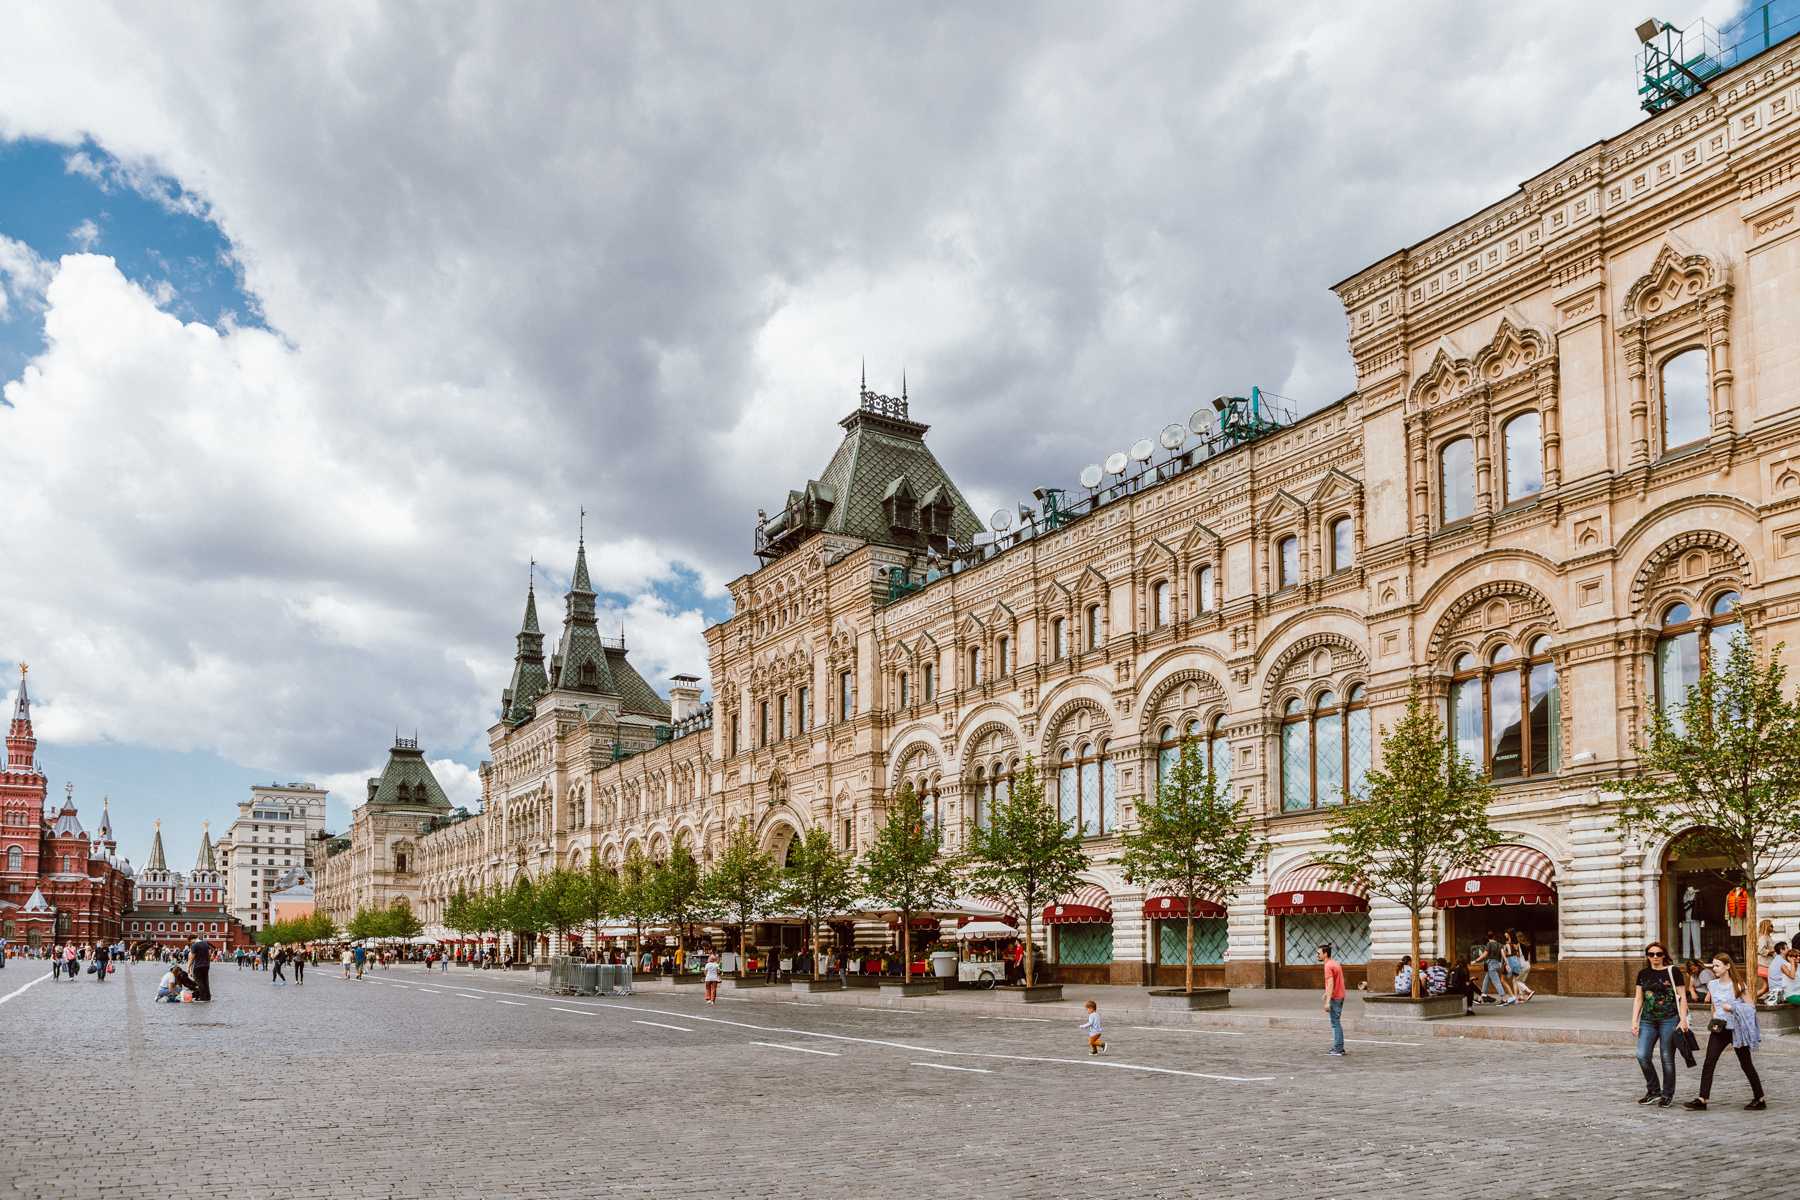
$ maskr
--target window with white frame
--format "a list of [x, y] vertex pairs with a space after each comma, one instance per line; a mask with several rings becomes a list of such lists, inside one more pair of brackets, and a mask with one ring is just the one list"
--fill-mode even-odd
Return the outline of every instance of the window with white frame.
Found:
[[1278, 588], [1283, 589], [1297, 585], [1300, 581], [1299, 546], [1298, 538], [1294, 536], [1287, 536], [1279, 539], [1276, 546]]
[[1214, 568], [1210, 565], [1202, 565], [1194, 570], [1194, 604], [1196, 613], [1205, 613], [1213, 611], [1216, 605]]
[[1506, 503], [1511, 504], [1531, 499], [1543, 490], [1543, 465], [1540, 415], [1535, 409], [1511, 417], [1502, 427]]
[[1439, 450], [1440, 516], [1442, 524], [1448, 524], [1470, 517], [1474, 510], [1474, 463], [1473, 440], [1463, 437], [1448, 442]]
[[1710, 431], [1709, 375], [1706, 350], [1691, 347], [1665, 360], [1659, 373], [1663, 453], [1683, 448], [1704, 440]]
[[1171, 584], [1166, 580], [1159, 580], [1152, 585], [1152, 614], [1154, 627], [1161, 628], [1170, 625], [1173, 620], [1171, 592]]

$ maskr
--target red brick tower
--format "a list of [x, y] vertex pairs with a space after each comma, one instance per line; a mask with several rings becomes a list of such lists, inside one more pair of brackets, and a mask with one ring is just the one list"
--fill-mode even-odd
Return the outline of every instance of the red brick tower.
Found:
[[35, 760], [37, 743], [32, 727], [26, 678], [29, 667], [21, 663], [18, 695], [5, 741], [5, 756], [0, 768], [0, 899], [22, 905], [37, 881], [41, 868], [39, 858], [47, 792], [47, 778]]

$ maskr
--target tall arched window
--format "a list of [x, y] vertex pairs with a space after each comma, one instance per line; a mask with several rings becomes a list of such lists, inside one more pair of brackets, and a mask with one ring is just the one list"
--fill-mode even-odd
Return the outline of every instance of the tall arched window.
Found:
[[1715, 598], [1702, 616], [1696, 616], [1687, 604], [1677, 603], [1665, 609], [1656, 651], [1657, 703], [1673, 721], [1679, 721], [1679, 708], [1703, 672], [1721, 670], [1734, 641], [1743, 636], [1743, 627], [1737, 609], [1740, 598], [1736, 591], [1728, 591]]
[[1663, 447], [1664, 453], [1704, 440], [1710, 432], [1709, 376], [1706, 350], [1693, 347], [1665, 361], [1660, 371]]
[[1206, 565], [1196, 569], [1194, 573], [1194, 604], [1196, 613], [1212, 612], [1216, 606], [1216, 598], [1214, 590], [1214, 570], [1212, 566]]
[[7, 854], [7, 869], [11, 872], [18, 872], [23, 870], [23, 856], [22, 849], [17, 845], [8, 847]]
[[1330, 523], [1329, 530], [1331, 550], [1331, 568], [1334, 572], [1344, 570], [1354, 565], [1353, 524], [1348, 516], [1335, 519]]
[[1103, 643], [1102, 611], [1100, 605], [1095, 604], [1089, 606], [1086, 610], [1086, 631], [1087, 649], [1098, 649]]
[[1459, 438], [1445, 444], [1440, 451], [1440, 507], [1442, 523], [1447, 524], [1472, 516], [1474, 507], [1474, 480], [1473, 441], [1468, 438]]
[[997, 676], [1004, 677], [1011, 674], [1014, 668], [1013, 657], [1013, 644], [1010, 636], [1002, 635], [996, 639], [996, 668]]
[[1534, 410], [1521, 413], [1505, 423], [1502, 433], [1504, 447], [1505, 487], [1506, 502], [1510, 504], [1528, 499], [1540, 493], [1543, 486], [1543, 470], [1540, 414]]
[[1052, 638], [1052, 656], [1054, 660], [1066, 659], [1069, 653], [1067, 619], [1062, 617], [1057, 617], [1051, 622]]
[[1553, 773], [1560, 763], [1560, 691], [1547, 635], [1533, 637], [1522, 659], [1510, 644], [1493, 648], [1485, 665], [1469, 654], [1459, 655], [1453, 666], [1451, 699], [1453, 743], [1456, 753], [1498, 781]]
[[968, 685], [977, 686], [983, 682], [983, 652], [981, 646], [969, 647], [967, 654], [968, 658]]
[[1230, 744], [1224, 733], [1224, 715], [1214, 717], [1208, 733], [1206, 759], [1209, 768], [1213, 773], [1217, 789], [1223, 795], [1230, 782], [1232, 765]]
[[1159, 732], [1157, 748], [1156, 773], [1157, 786], [1159, 790], [1170, 779], [1180, 756], [1181, 742], [1173, 725], [1164, 725]]
[[1371, 745], [1368, 734], [1366, 701], [1363, 689], [1355, 685], [1343, 699], [1329, 689], [1318, 696], [1310, 710], [1298, 699], [1289, 700], [1284, 708], [1281, 733], [1282, 811], [1292, 812], [1343, 804], [1347, 796], [1346, 788], [1359, 784], [1369, 770]]
[[897, 679], [898, 705], [902, 710], [911, 706], [911, 699], [909, 673], [905, 671], [899, 671]]
[[1168, 580], [1160, 580], [1152, 585], [1152, 607], [1154, 628], [1162, 628], [1172, 623], [1171, 588]]
[[978, 828], [985, 828], [989, 813], [988, 809], [987, 776], [984, 766], [977, 765], [973, 774], [970, 791], [973, 824]]
[[[1102, 836], [1117, 831], [1117, 781], [1115, 764], [1110, 754], [1110, 743], [1104, 739], [1097, 742], [1084, 742], [1078, 748], [1073, 763], [1079, 778], [1079, 788], [1073, 817], [1083, 836]], [[1064, 811], [1065, 821], [1071, 815]]]
[[935, 700], [936, 667], [934, 662], [926, 662], [922, 668], [923, 699], [927, 704]]
[[1300, 570], [1298, 556], [1298, 539], [1292, 535], [1280, 539], [1277, 543], [1278, 577], [1278, 588], [1285, 588], [1293, 586], [1300, 582]]
[[1079, 808], [1077, 788], [1077, 774], [1073, 750], [1065, 746], [1059, 754], [1057, 787], [1059, 819], [1066, 825], [1075, 826], [1078, 821]]

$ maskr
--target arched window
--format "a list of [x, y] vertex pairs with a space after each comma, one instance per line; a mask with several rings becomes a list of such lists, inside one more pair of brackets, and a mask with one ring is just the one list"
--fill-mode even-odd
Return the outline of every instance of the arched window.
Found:
[[1278, 588], [1286, 588], [1300, 583], [1300, 572], [1298, 556], [1298, 539], [1292, 535], [1280, 539], [1277, 544], [1278, 574]]
[[1320, 693], [1310, 710], [1298, 699], [1290, 699], [1284, 707], [1281, 732], [1282, 812], [1294, 812], [1342, 804], [1366, 775], [1370, 765], [1370, 744], [1365, 693], [1358, 685], [1341, 700], [1333, 690]]
[[1208, 735], [1206, 759], [1209, 768], [1213, 773], [1216, 786], [1222, 796], [1228, 786], [1231, 778], [1232, 760], [1230, 744], [1224, 733], [1224, 715], [1214, 716]]
[[1664, 453], [1704, 440], [1710, 432], [1709, 376], [1706, 350], [1693, 347], [1665, 361], [1660, 372], [1663, 448]]
[[1506, 504], [1520, 502], [1540, 493], [1543, 485], [1543, 470], [1540, 414], [1533, 410], [1521, 413], [1505, 423], [1503, 433]]
[[796, 715], [798, 731], [803, 733], [811, 727], [810, 696], [810, 687], [802, 685], [796, 690]]
[[1657, 703], [1673, 722], [1679, 722], [1679, 706], [1686, 700], [1689, 690], [1698, 683], [1702, 673], [1720, 671], [1729, 655], [1732, 643], [1743, 636], [1743, 627], [1737, 610], [1740, 598], [1737, 592], [1729, 591], [1716, 596], [1703, 615], [1696, 616], [1686, 603], [1670, 605], [1663, 613], [1662, 628], [1656, 648]]
[[1058, 785], [1060, 817], [1087, 837], [1103, 836], [1117, 831], [1118, 787], [1115, 762], [1111, 756], [1109, 741], [1082, 742], [1077, 749], [1064, 747], [1059, 758]]
[[1010, 675], [1014, 669], [1012, 643], [1010, 636], [1003, 635], [996, 638], [996, 657], [997, 677], [1003, 677]]
[[1069, 652], [1067, 622], [1064, 617], [1058, 617], [1052, 620], [1052, 660], [1060, 660], [1066, 658]]
[[971, 792], [972, 817], [974, 825], [979, 828], [985, 828], [988, 815], [987, 792], [988, 783], [985, 768], [978, 765], [973, 773]]
[[1173, 725], [1165, 725], [1160, 729], [1157, 746], [1156, 777], [1158, 790], [1171, 779], [1180, 755], [1181, 742]]
[[1194, 573], [1194, 604], [1196, 613], [1205, 613], [1213, 611], [1216, 606], [1216, 598], [1214, 590], [1214, 569], [1209, 564], [1196, 569]]
[[1334, 519], [1329, 527], [1331, 550], [1331, 568], [1334, 572], [1344, 570], [1354, 565], [1353, 524], [1348, 516]]
[[7, 869], [11, 872], [18, 872], [23, 870], [23, 856], [22, 849], [17, 845], [8, 847], [7, 854]]
[[1091, 650], [1099, 648], [1103, 644], [1102, 611], [1099, 604], [1089, 605], [1086, 611], [1086, 628], [1087, 648]]
[[902, 709], [910, 707], [911, 702], [909, 674], [905, 671], [900, 671], [897, 678], [898, 706]]
[[1474, 485], [1473, 442], [1467, 438], [1459, 438], [1445, 444], [1440, 451], [1440, 501], [1441, 523], [1448, 524], [1471, 516], [1474, 508]]
[[1078, 820], [1079, 807], [1076, 786], [1076, 768], [1073, 750], [1065, 746], [1059, 754], [1057, 779], [1058, 811], [1059, 817], [1065, 825], [1075, 825]]
[[1159, 580], [1152, 586], [1152, 603], [1154, 628], [1162, 628], [1172, 623], [1171, 590], [1168, 580]]
[[923, 676], [923, 698], [926, 703], [932, 702], [935, 698], [936, 669], [934, 662], [926, 662], [922, 668]]
[[1460, 655], [1454, 663], [1451, 690], [1451, 728], [1455, 752], [1498, 781], [1548, 774], [1558, 769], [1560, 758], [1560, 690], [1547, 636], [1540, 635], [1532, 639], [1522, 660], [1512, 646], [1502, 645], [1491, 651], [1484, 665], [1471, 654]]
[[981, 646], [969, 647], [968, 654], [968, 685], [977, 686], [983, 682], [983, 654]]

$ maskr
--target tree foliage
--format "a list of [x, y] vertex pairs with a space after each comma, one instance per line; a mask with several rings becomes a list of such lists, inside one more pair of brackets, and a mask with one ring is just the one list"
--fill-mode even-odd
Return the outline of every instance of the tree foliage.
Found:
[[1747, 894], [1746, 929], [1756, 930], [1759, 887], [1800, 860], [1800, 705], [1787, 695], [1780, 645], [1762, 659], [1743, 634], [1731, 638], [1722, 668], [1715, 649], [1707, 669], [1670, 712], [1654, 710], [1637, 748], [1638, 772], [1603, 785], [1620, 796], [1620, 829], [1638, 837], [1685, 837], [1696, 850], [1728, 859], [1734, 880]]
[[1034, 920], [1041, 908], [1074, 889], [1089, 861], [1078, 828], [1060, 818], [1044, 789], [1034, 758], [1030, 755], [1015, 773], [1005, 797], [992, 803], [986, 828], [977, 827], [968, 834], [966, 850], [969, 883], [979, 896], [1011, 903], [1025, 920], [1025, 985], [1034, 983]]
[[765, 911], [778, 894], [781, 878], [780, 869], [771, 857], [761, 852], [747, 821], [741, 821], [730, 833], [718, 858], [706, 876], [705, 892], [715, 906], [739, 926], [740, 973], [746, 969], [749, 931], [756, 915]]
[[258, 944], [267, 946], [304, 944], [336, 940], [339, 931], [334, 921], [325, 913], [315, 912], [306, 916], [272, 923], [258, 930], [254, 938]]
[[583, 893], [587, 885], [587, 874], [560, 867], [549, 872], [536, 887], [535, 896], [541, 928], [565, 938], [586, 918], [587, 906]]
[[614, 915], [632, 924], [634, 931], [634, 959], [641, 950], [644, 930], [657, 916], [658, 900], [658, 888], [653, 864], [634, 846], [627, 855], [621, 867], [616, 892]]
[[718, 910], [709, 892], [701, 866], [685, 842], [678, 842], [674, 847], [667, 862], [657, 865], [652, 872], [651, 908], [656, 917], [664, 921], [676, 931], [678, 937], [685, 941], [689, 927], [696, 923], [710, 919]]
[[582, 921], [589, 929], [591, 943], [597, 947], [600, 939], [600, 926], [618, 912], [619, 888], [617, 876], [601, 860], [598, 848], [592, 848], [589, 853], [584, 872], [584, 882], [579, 894]]
[[941, 830], [925, 819], [922, 803], [909, 783], [904, 783], [893, 798], [874, 841], [860, 865], [861, 886], [867, 897], [895, 911], [901, 923], [904, 972], [911, 972], [911, 916], [932, 911], [954, 894], [956, 883], [952, 864], [943, 857]]
[[[1333, 810], [1328, 824], [1329, 851], [1318, 859], [1332, 882], [1359, 886], [1407, 910], [1411, 917], [1413, 962], [1420, 963], [1420, 914], [1433, 900], [1437, 886], [1451, 871], [1474, 868], [1497, 840], [1486, 816], [1492, 797], [1489, 781], [1471, 761], [1453, 751], [1432, 706], [1414, 689], [1401, 720], [1382, 736], [1382, 768], [1369, 771], [1362, 795]], [[1422, 972], [1414, 969], [1413, 996], [1419, 996]]]
[[1186, 902], [1185, 991], [1193, 991], [1193, 957], [1194, 909], [1198, 901], [1222, 902], [1250, 879], [1267, 846], [1256, 836], [1251, 819], [1201, 759], [1196, 742], [1184, 739], [1173, 767], [1153, 796], [1147, 796], [1136, 805], [1136, 826], [1122, 834], [1121, 866], [1127, 880]]
[[858, 872], [850, 854], [838, 851], [824, 827], [810, 826], [798, 839], [791, 849], [780, 882], [780, 904], [807, 917], [812, 955], [812, 972], [815, 979], [819, 976], [818, 952], [819, 926], [829, 916], [847, 910], [855, 901], [858, 889]]

